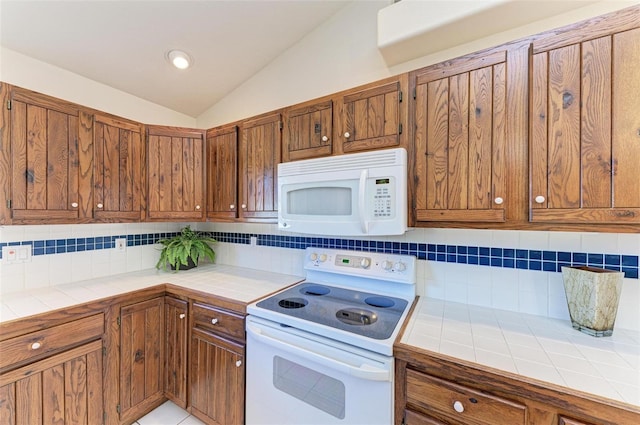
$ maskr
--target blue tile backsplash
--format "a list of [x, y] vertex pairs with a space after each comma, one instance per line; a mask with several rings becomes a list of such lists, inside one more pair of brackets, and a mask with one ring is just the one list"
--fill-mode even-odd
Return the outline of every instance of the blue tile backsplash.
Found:
[[[289, 236], [269, 234], [218, 232], [206, 232], [220, 242], [242, 244], [250, 244], [251, 237], [255, 237], [258, 245], [263, 246], [298, 249], [314, 246], [318, 247], [412, 255], [422, 260], [505, 268], [553, 272], [561, 272], [561, 266], [590, 266], [625, 272], [625, 278], [639, 279], [639, 255], [634, 255], [517, 249], [505, 247], [489, 247], [382, 241], [302, 236]], [[175, 236], [178, 232], [135, 234], [126, 235], [8, 242], [0, 242], [1, 246], [32, 245], [32, 252], [34, 256], [97, 250], [114, 248], [116, 238], [127, 238], [127, 246], [136, 246], [154, 244], [160, 239]]]

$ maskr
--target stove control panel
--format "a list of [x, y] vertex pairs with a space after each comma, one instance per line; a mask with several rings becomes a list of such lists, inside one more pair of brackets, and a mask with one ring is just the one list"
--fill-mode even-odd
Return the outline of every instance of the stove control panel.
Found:
[[319, 248], [307, 248], [305, 257], [305, 269], [310, 270], [381, 279], [410, 282], [415, 280], [416, 256], [342, 250]]

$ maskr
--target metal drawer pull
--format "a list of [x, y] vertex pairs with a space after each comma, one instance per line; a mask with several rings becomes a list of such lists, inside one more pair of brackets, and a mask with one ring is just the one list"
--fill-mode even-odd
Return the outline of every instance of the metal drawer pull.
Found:
[[41, 348], [42, 344], [39, 342], [35, 342], [31, 345], [31, 349], [34, 350]]
[[180, 319], [183, 319], [187, 316], [183, 313], [181, 313], [179, 316]]
[[215, 325], [218, 323], [218, 319], [217, 318], [213, 318], [212, 320], [211, 318], [211, 322], [214, 326]]
[[235, 362], [236, 366], [236, 367], [240, 367], [242, 364], [242, 360], [239, 360]]
[[463, 404], [459, 401], [455, 401], [453, 405], [454, 410], [459, 413], [460, 413], [464, 412], [464, 408]]

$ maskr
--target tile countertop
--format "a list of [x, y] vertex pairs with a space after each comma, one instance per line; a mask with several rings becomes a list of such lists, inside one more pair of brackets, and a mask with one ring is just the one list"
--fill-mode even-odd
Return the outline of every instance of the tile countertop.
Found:
[[574, 330], [569, 321], [426, 298], [421, 298], [409, 321], [401, 342], [412, 346], [550, 383], [619, 401], [635, 406], [640, 408], [640, 332], [615, 328], [612, 337], [593, 337]]
[[304, 277], [224, 265], [208, 264], [189, 270], [176, 273], [150, 269], [76, 282], [67, 284], [4, 295], [0, 301], [0, 323], [79, 304], [129, 292], [165, 283], [169, 283], [183, 287], [242, 302], [249, 303], [304, 279]]

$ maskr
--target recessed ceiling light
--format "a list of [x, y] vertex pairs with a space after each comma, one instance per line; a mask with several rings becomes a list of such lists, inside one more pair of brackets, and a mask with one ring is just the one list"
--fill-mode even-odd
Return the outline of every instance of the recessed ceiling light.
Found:
[[178, 50], [172, 50], [167, 53], [166, 57], [172, 65], [179, 69], [187, 69], [191, 64], [191, 60], [190, 56], [186, 53], [182, 51]]

